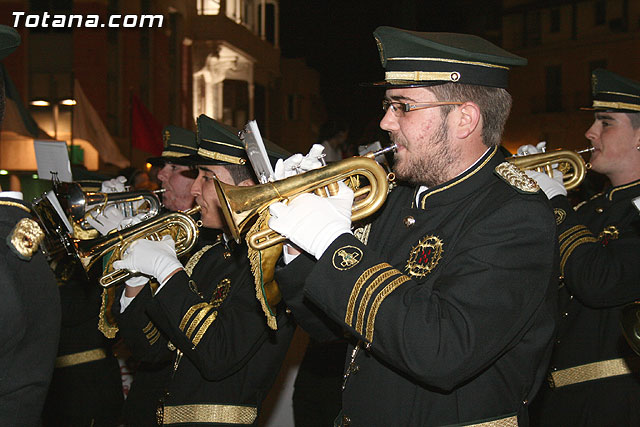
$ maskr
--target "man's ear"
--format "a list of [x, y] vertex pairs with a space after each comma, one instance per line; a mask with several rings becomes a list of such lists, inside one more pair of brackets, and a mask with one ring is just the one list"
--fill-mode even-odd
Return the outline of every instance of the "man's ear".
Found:
[[237, 186], [252, 186], [257, 184], [251, 179], [247, 179], [237, 184]]
[[458, 108], [457, 123], [455, 123], [455, 136], [459, 139], [465, 139], [475, 132], [478, 128], [482, 118], [480, 110], [476, 103], [469, 102], [465, 102]]

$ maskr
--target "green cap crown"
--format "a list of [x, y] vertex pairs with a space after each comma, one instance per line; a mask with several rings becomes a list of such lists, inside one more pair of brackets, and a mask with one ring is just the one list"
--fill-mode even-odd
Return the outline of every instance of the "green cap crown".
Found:
[[620, 112], [640, 112], [640, 83], [604, 69], [597, 69], [592, 72], [592, 81], [593, 109]]
[[[197, 119], [197, 132], [198, 150], [196, 163], [203, 164], [221, 165], [228, 164], [248, 164], [249, 160], [242, 140], [238, 136], [239, 131], [231, 127], [221, 123], [205, 115], [200, 115]], [[265, 139], [264, 144], [270, 161], [274, 166], [277, 159], [284, 158], [288, 156], [287, 152], [275, 144]]]
[[169, 125], [164, 128], [162, 132], [164, 147], [161, 157], [154, 157], [147, 159], [147, 162], [155, 165], [165, 162], [183, 165], [192, 165], [191, 156], [196, 155], [198, 149], [195, 132], [173, 125]]
[[511, 53], [477, 36], [465, 34], [432, 32], [418, 32], [383, 26], [376, 29], [374, 33], [382, 64], [385, 69], [385, 81], [374, 84], [389, 87], [431, 86], [450, 82], [485, 86], [507, 88], [509, 67], [527, 65], [527, 60]]

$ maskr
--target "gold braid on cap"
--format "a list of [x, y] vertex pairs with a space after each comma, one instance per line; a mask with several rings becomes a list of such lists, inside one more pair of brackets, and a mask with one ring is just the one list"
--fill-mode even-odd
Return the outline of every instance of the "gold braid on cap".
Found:
[[599, 101], [593, 100], [593, 107], [600, 107], [618, 109], [625, 109], [629, 110], [640, 111], [640, 105], [620, 102], [611, 102]]
[[246, 159], [240, 157], [228, 155], [208, 150], [201, 148], [198, 149], [198, 154], [206, 158], [222, 161], [229, 163], [242, 165], [246, 164]]

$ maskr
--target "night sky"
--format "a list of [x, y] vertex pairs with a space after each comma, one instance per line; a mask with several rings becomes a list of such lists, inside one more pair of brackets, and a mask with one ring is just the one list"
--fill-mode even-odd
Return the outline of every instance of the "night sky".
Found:
[[382, 114], [380, 104], [383, 94], [382, 89], [361, 87], [359, 83], [383, 80], [383, 72], [372, 33], [377, 26], [385, 25], [421, 31], [442, 31], [481, 34], [492, 26], [499, 27], [499, 19], [489, 14], [499, 10], [501, 1], [449, 0], [280, 0], [280, 41], [283, 56], [290, 58], [305, 58], [307, 65], [317, 70], [321, 76], [321, 89], [328, 115], [345, 119], [351, 123], [351, 142], [363, 136], [367, 127], [375, 129]]

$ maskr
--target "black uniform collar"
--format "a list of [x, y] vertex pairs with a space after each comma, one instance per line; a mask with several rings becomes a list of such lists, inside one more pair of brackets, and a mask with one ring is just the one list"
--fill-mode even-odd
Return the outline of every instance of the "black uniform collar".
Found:
[[630, 183], [625, 184], [608, 189], [605, 194], [606, 200], [612, 201], [634, 197], [640, 195], [640, 180], [637, 180]]
[[504, 161], [504, 156], [499, 152], [498, 147], [492, 147], [471, 167], [461, 174], [453, 179], [438, 186], [430, 188], [426, 191], [419, 202], [418, 208], [423, 209], [433, 206], [443, 205], [459, 199], [466, 196], [471, 193], [475, 192], [480, 187], [487, 184], [487, 182], [493, 175], [495, 167]]

